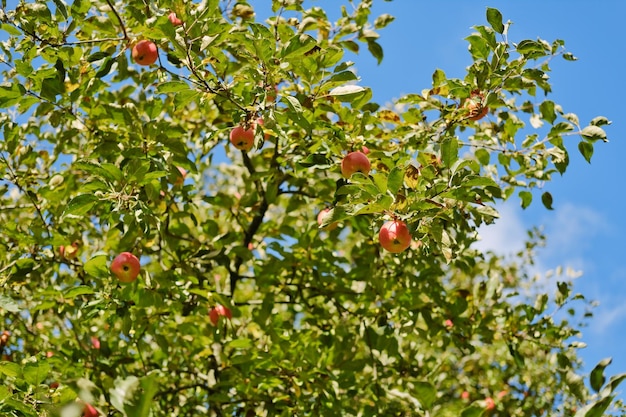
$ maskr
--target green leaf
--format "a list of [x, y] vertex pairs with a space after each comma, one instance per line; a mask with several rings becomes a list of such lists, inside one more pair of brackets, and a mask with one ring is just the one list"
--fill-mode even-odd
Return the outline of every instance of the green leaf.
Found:
[[606, 410], [614, 399], [614, 396], [610, 396], [601, 399], [595, 402], [593, 402], [578, 410], [574, 417], [603, 417]]
[[490, 162], [490, 153], [486, 150], [481, 148], [477, 148], [474, 153], [477, 159], [480, 163], [481, 165], [485, 166], [489, 164]]
[[26, 94], [26, 89], [19, 83], [14, 83], [9, 86], [0, 86], [0, 108], [5, 107], [10, 107], [18, 103]]
[[246, 338], [240, 338], [230, 341], [227, 345], [227, 346], [233, 349], [248, 349], [252, 347], [252, 342], [250, 339]]
[[585, 139], [590, 140], [602, 140], [606, 142], [607, 138], [606, 134], [604, 130], [598, 126], [594, 125], [590, 125], [585, 127], [582, 131], [581, 134]]
[[16, 27], [10, 24], [4, 23], [3, 22], [0, 26], [0, 30], [1, 29], [9, 33], [9, 35], [16, 36], [21, 36], [22, 32], [16, 28]]
[[603, 116], [599, 116], [597, 117], [596, 117], [590, 121], [590, 125], [597, 126], [610, 125], [611, 123], [612, 122], [605, 117]]
[[503, 17], [500, 11], [494, 8], [487, 8], [486, 17], [487, 15], [487, 20], [492, 27], [495, 31], [501, 34], [503, 33], [505, 28], [502, 22]]
[[57, 8], [57, 9], [66, 20], [68, 19], [68, 15], [66, 7], [64, 3], [60, 0], [53, 0], [55, 5]]
[[92, 208], [96, 205], [98, 201], [98, 197], [94, 195], [90, 194], [83, 194], [75, 197], [69, 202], [62, 216], [82, 216], [90, 212]]
[[605, 381], [604, 372], [605, 368], [612, 362], [612, 358], [606, 358], [602, 360], [595, 366], [590, 375], [590, 383], [591, 387], [594, 391], [599, 392], [603, 385]]
[[84, 295], [89, 295], [94, 294], [94, 292], [93, 288], [83, 285], [76, 287], [68, 289], [69, 290], [64, 291], [63, 296], [66, 299], [73, 299], [79, 296]]
[[580, 152], [588, 163], [590, 163], [594, 151], [593, 144], [585, 141], [581, 141], [578, 145], [578, 148]]
[[454, 137], [446, 137], [441, 144], [441, 157], [443, 165], [449, 168], [458, 160], [458, 149], [459, 151], [458, 140]]
[[419, 401], [421, 405], [424, 410], [430, 410], [432, 407], [437, 396], [437, 391], [435, 387], [430, 383], [426, 381], [416, 381], [413, 383], [415, 392], [414, 395]]
[[553, 210], [553, 206], [552, 208], [553, 203], [553, 199], [552, 195], [548, 192], [544, 192], [541, 197], [543, 205], [549, 210]]
[[356, 85], [348, 85], [344, 86], [340, 86], [335, 88], [329, 92], [330, 97], [331, 96], [337, 97], [340, 101], [345, 102], [349, 102], [355, 100], [359, 96], [365, 93], [366, 88]]
[[378, 62], [379, 66], [383, 59], [383, 49], [381, 45], [374, 40], [372, 39], [368, 39], [368, 49], [372, 55], [373, 57], [377, 59], [377, 64]]
[[38, 385], [42, 383], [47, 377], [50, 371], [50, 365], [45, 361], [40, 361], [38, 362], [29, 362], [24, 365], [23, 371], [23, 375], [26, 382], [33, 385]]
[[543, 119], [547, 121], [552, 124], [555, 120], [556, 119], [555, 106], [554, 102], [547, 100], [540, 104], [540, 111]]
[[282, 58], [289, 58], [298, 57], [302, 56], [318, 45], [315, 39], [309, 35], [305, 34], [299, 34], [292, 37], [287, 43], [281, 52]]
[[1, 361], [0, 364], [0, 374], [2, 374], [8, 377], [12, 378], [16, 378], [20, 376], [22, 371], [22, 369], [17, 363], [6, 361]]
[[358, 80], [358, 78], [354, 72], [350, 71], [343, 71], [334, 74], [320, 86], [320, 92], [328, 90], [337, 86], [343, 85], [348, 82]]
[[95, 75], [96, 78], [102, 78], [106, 76], [110, 73], [112, 67], [115, 62], [115, 60], [108, 56], [98, 70]]
[[461, 413], [461, 417], [479, 417], [483, 415], [484, 409], [484, 408], [477, 405], [471, 405], [463, 410]]
[[87, 60], [89, 63], [94, 62], [110, 57], [110, 53], [102, 51], [97, 51], [88, 57]]
[[105, 278], [109, 276], [109, 270], [107, 265], [108, 261], [108, 257], [105, 255], [96, 255], [87, 261], [84, 266], [84, 269], [87, 274], [96, 278]]
[[529, 207], [532, 202], [533, 197], [531, 192], [527, 191], [519, 191], [519, 196], [521, 200], [521, 207], [524, 209], [528, 207]]
[[183, 91], [187, 91], [190, 90], [190, 86], [186, 82], [178, 81], [168, 81], [170, 82], [165, 82], [158, 85], [156, 89], [156, 93], [159, 94], [175, 93]]
[[404, 179], [405, 168], [400, 167], [396, 166], [390, 172], [387, 181], [387, 188], [392, 194], [396, 194], [400, 189], [403, 185]]
[[623, 373], [612, 376], [609, 380], [609, 381], [604, 388], [603, 390], [602, 388], [601, 396], [607, 396], [615, 391], [615, 390], [626, 378], [626, 373]]
[[16, 313], [20, 311], [20, 309], [16, 301], [13, 299], [5, 295], [0, 295], [0, 309], [2, 309], [9, 312]]

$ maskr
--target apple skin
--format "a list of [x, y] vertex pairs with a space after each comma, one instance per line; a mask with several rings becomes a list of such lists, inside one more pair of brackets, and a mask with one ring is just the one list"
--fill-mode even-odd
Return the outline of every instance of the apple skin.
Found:
[[171, 12], [168, 16], [168, 19], [173, 26], [181, 26], [183, 23], [183, 21], [177, 17], [176, 13], [175, 12]]
[[473, 91], [468, 99], [466, 99], [464, 106], [468, 113], [467, 117], [469, 120], [476, 121], [480, 120], [488, 114], [489, 108], [484, 105], [484, 96], [479, 90]]
[[223, 316], [229, 319], [232, 319], [232, 313], [230, 309], [220, 304], [218, 304], [210, 310], [209, 315], [209, 319], [213, 326], [217, 326], [220, 316]]
[[86, 404], [83, 413], [83, 417], [97, 417], [100, 415], [98, 411], [90, 404]]
[[[322, 210], [318, 213], [317, 218], [318, 225], [322, 228], [323, 221], [324, 219], [330, 211], [331, 209], [328, 207]], [[331, 231], [337, 228], [338, 226], [338, 222], [334, 222], [329, 224], [324, 227], [327, 231]]]
[[132, 49], [132, 57], [135, 62], [140, 65], [148, 66], [153, 64], [156, 62], [158, 55], [158, 51], [156, 45], [152, 41], [146, 40], [140, 40]]
[[392, 253], [400, 253], [407, 249], [410, 245], [412, 240], [410, 232], [407, 226], [403, 221], [397, 220], [394, 220], [384, 223], [379, 232], [379, 242], [383, 248]]
[[495, 406], [495, 402], [492, 397], [488, 397], [486, 398], [485, 399], [485, 409], [489, 411], [495, 409], [496, 405]]
[[186, 177], [187, 173], [187, 171], [183, 168], [178, 166], [175, 168], [177, 168], [180, 174], [180, 176], [177, 176], [176, 179], [173, 185], [182, 186]]
[[260, 126], [264, 132], [264, 138], [265, 140], [269, 139], [271, 135], [269, 133], [265, 133], [264, 124], [264, 119], [261, 117], [260, 117], [256, 119], [256, 124]]
[[356, 172], [360, 172], [364, 174], [364, 175], [368, 175], [371, 168], [371, 164], [368, 158], [363, 152], [359, 151], [355, 151], [347, 154], [343, 159], [341, 163], [341, 170], [342, 174], [345, 178], [349, 178]]
[[253, 125], [246, 130], [243, 126], [237, 126], [232, 129], [229, 136], [230, 141], [234, 147], [243, 151], [248, 151], [254, 146], [255, 126]]
[[140, 263], [138, 258], [130, 252], [123, 252], [116, 257], [111, 264], [110, 268], [112, 273], [117, 277], [120, 282], [125, 283], [129, 283], [136, 280], [140, 271]]
[[59, 248], [59, 252], [62, 258], [69, 260], [73, 260], [77, 257], [78, 253], [79, 246], [77, 242], [75, 242], [70, 245], [66, 247], [66, 246], [61, 245]]

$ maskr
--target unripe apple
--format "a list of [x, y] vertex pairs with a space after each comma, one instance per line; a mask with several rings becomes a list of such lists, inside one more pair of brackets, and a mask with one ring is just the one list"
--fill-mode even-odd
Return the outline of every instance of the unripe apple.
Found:
[[399, 253], [405, 250], [410, 246], [412, 238], [409, 230], [407, 226], [403, 221], [397, 220], [394, 220], [384, 223], [379, 232], [379, 241], [382, 247], [388, 251], [394, 253]]
[[349, 178], [356, 172], [360, 172], [367, 176], [371, 168], [370, 162], [367, 156], [362, 152], [358, 151], [354, 151], [347, 154], [343, 159], [341, 163], [341, 170], [342, 174], [345, 178]]
[[110, 268], [112, 273], [118, 278], [118, 280], [124, 283], [129, 283], [135, 281], [140, 271], [140, 263], [138, 258], [130, 252], [123, 252], [116, 257], [111, 264]]
[[210, 310], [209, 315], [209, 319], [213, 326], [217, 325], [221, 316], [223, 316], [230, 320], [232, 317], [232, 313], [230, 309], [220, 304], [218, 304]]
[[83, 413], [83, 417], [97, 417], [99, 416], [99, 412], [90, 404], [86, 404]]
[[137, 64], [146, 66], [151, 65], [156, 62], [158, 55], [158, 51], [156, 45], [152, 41], [146, 40], [140, 40], [132, 49], [132, 58]]
[[229, 137], [231, 142], [236, 148], [248, 152], [253, 146], [254, 144], [255, 128], [254, 124], [247, 129], [240, 125], [233, 128], [230, 133]]
[[181, 26], [183, 23], [183, 21], [177, 17], [177, 16], [175, 12], [171, 12], [168, 16], [168, 20], [170, 21], [173, 26]]

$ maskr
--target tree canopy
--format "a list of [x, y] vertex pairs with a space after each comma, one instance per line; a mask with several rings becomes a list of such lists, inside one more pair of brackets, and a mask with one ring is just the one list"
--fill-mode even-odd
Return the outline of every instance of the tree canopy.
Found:
[[516, 198], [525, 209], [536, 200], [551, 210], [553, 199], [546, 186], [553, 175], [564, 175], [573, 149], [590, 162], [595, 144], [607, 140], [602, 115], [586, 122], [550, 99], [550, 62], [554, 59], [576, 60], [561, 40], [510, 40], [509, 24], [497, 9], [486, 9], [486, 23], [475, 26], [466, 38], [472, 62], [462, 80], [435, 69], [432, 84], [385, 107], [372, 100], [372, 90], [359, 79], [349, 53], [367, 53], [379, 62], [385, 57], [379, 39], [393, 16], [372, 16], [372, 0], [327, 2], [326, 9], [302, 0], [272, 0], [272, 15], [259, 19], [251, 1], [22, 1], [9, 5], [3, 0], [0, 12], [0, 135], [0, 313], [2, 318], [0, 412], [8, 416], [372, 416], [603, 416], [611, 410], [626, 411], [614, 393], [626, 374], [604, 377], [609, 358], [583, 376], [578, 351], [581, 320], [592, 313], [584, 296], [575, 292], [567, 273], [560, 276], [554, 292], [540, 291], [532, 259], [544, 236], [531, 230], [525, 249], [511, 258], [476, 249], [480, 229], [497, 220], [497, 203]]

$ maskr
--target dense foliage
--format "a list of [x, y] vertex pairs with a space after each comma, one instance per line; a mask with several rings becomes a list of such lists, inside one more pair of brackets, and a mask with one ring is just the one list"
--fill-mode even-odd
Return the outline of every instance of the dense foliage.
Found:
[[[10, 5], [3, 0], [1, 9], [0, 162], [0, 313], [2, 318], [0, 412], [8, 416], [99, 415], [118, 416], [460, 416], [603, 415], [624, 375], [605, 380], [603, 360], [585, 380], [577, 353], [578, 320], [588, 311], [583, 295], [575, 294], [567, 276], [561, 276], [553, 294], [536, 291], [533, 252], [543, 237], [532, 234], [525, 251], [510, 259], [475, 250], [479, 227], [494, 223], [497, 202], [513, 197], [526, 207], [537, 197], [549, 209], [553, 198], [544, 186], [554, 174], [564, 174], [573, 147], [590, 161], [595, 143], [606, 139], [603, 116], [584, 123], [548, 98], [551, 59], [575, 60], [560, 40], [511, 40], [500, 12], [488, 8], [486, 22], [467, 37], [472, 62], [464, 79], [452, 79], [436, 69], [429, 89], [402, 97], [390, 108], [373, 102], [371, 89], [360, 83], [346, 52], [370, 53], [378, 61], [384, 59], [378, 32], [394, 20], [390, 15], [371, 16], [372, 0], [327, 3], [328, 11], [301, 0], [272, 0], [272, 16], [258, 19], [253, 3], [211, 0], [201, 2], [84, 0], [24, 1]], [[390, 219], [409, 226], [411, 246], [395, 254], [381, 248], [378, 229]], [[365, 153], [372, 169], [343, 177], [341, 159], [352, 150]], [[135, 255], [142, 265], [135, 279]]]

